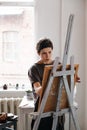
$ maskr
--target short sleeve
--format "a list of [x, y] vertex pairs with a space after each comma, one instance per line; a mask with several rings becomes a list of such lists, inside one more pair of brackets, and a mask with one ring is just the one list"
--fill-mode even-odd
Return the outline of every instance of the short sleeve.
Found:
[[40, 82], [41, 84], [39, 73], [38, 72], [38, 68], [37, 70], [36, 66], [33, 66], [29, 69], [28, 74], [29, 78], [32, 85], [36, 82]]

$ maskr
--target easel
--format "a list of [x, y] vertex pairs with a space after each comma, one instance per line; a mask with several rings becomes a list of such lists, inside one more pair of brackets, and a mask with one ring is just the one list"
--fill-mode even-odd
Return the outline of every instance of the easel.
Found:
[[[74, 16], [70, 14], [69, 21], [67, 32], [66, 40], [65, 44], [63, 60], [62, 65], [62, 69], [61, 71], [57, 71], [58, 64], [59, 62], [59, 58], [57, 57], [55, 58], [55, 62], [54, 62], [52, 71], [51, 71], [48, 83], [42, 99], [39, 110], [36, 114], [37, 117], [36, 118], [34, 125], [33, 130], [38, 130], [39, 125], [41, 118], [51, 116], [53, 116], [53, 121], [52, 130], [56, 130], [57, 125], [58, 121], [58, 116], [62, 116], [60, 115], [67, 113], [65, 112], [69, 112], [72, 116], [72, 117], [74, 124], [76, 130], [80, 130], [79, 124], [78, 123], [77, 118], [75, 114], [75, 109], [73, 105], [73, 96], [74, 80], [74, 59], [72, 56], [70, 59], [70, 66], [71, 66], [70, 70], [66, 70], [66, 67], [68, 55], [70, 39], [72, 24]], [[60, 77], [60, 85], [57, 87], [59, 87], [57, 101], [56, 109], [55, 111], [47, 112], [44, 113], [44, 110], [46, 102], [48, 97], [48, 93], [49, 93], [51, 88], [51, 84], [52, 84], [55, 77]], [[69, 106], [69, 108], [68, 109], [64, 109], [60, 110], [60, 104], [62, 89], [64, 86], [67, 94], [67, 95]], [[70, 87], [68, 82], [67, 80], [67, 76], [70, 75]], [[69, 130], [70, 130], [71, 127], [69, 127]]]

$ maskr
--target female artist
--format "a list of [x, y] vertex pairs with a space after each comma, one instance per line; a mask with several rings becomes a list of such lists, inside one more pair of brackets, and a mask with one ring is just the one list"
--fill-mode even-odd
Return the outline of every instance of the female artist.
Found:
[[[47, 38], [43, 39], [42, 39], [37, 43], [36, 48], [38, 54], [40, 58], [40, 60], [31, 67], [28, 72], [28, 75], [32, 85], [34, 95], [35, 101], [35, 110], [33, 111], [37, 111], [38, 107], [39, 98], [41, 93], [42, 87], [42, 83], [44, 68], [47, 65], [52, 65], [54, 61], [52, 60], [53, 44], [51, 40]], [[53, 118], [51, 117], [44, 117], [46, 118], [42, 118], [40, 122], [40, 124], [38, 130], [51, 130], [52, 128], [52, 124]], [[59, 119], [57, 129], [60, 130], [64, 130], [64, 116], [61, 116]], [[32, 129], [34, 124], [34, 119], [32, 122], [32, 127], [31, 125]]]

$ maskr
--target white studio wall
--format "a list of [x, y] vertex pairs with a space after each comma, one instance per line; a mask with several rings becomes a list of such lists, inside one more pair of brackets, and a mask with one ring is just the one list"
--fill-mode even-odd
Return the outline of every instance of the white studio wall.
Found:
[[[62, 12], [61, 10], [62, 14], [62, 24], [61, 43], [62, 49], [64, 48], [64, 44], [66, 33], [67, 21], [70, 13], [74, 14], [74, 19], [72, 31], [70, 44], [69, 57], [73, 55], [74, 55], [74, 62], [79, 64], [79, 75], [81, 79], [81, 83], [79, 84], [77, 84], [77, 97], [76, 99], [79, 105], [78, 114], [78, 116], [80, 124], [81, 129], [84, 129], [85, 130], [85, 122], [84, 124], [85, 120], [85, 112], [84, 114], [85, 108], [85, 101], [84, 103], [85, 99], [85, 50], [84, 52], [85, 48], [85, 1], [79, 0], [62, 0]], [[64, 50], [60, 51], [63, 52], [63, 51]], [[82, 118], [83, 116], [83, 120]]]
[[54, 57], [59, 55], [60, 57], [60, 16], [61, 18], [60, 13], [61, 15], [60, 10], [60, 0], [43, 0], [39, 1], [41, 0], [36, 0], [36, 5], [34, 6], [36, 6], [35, 10], [36, 22], [35, 21], [36, 25], [36, 41], [41, 38], [42, 38], [46, 37], [51, 39], [53, 41], [54, 45], [54, 50], [56, 47], [56, 52], [55, 50], [53, 55]]
[[[77, 101], [79, 105], [78, 114], [80, 125], [81, 129], [86, 130], [87, 128], [87, 127], [85, 128], [85, 89], [85, 0], [36, 0], [35, 8], [36, 32], [36, 41], [41, 38], [46, 37], [50, 38], [53, 41], [54, 45], [54, 53], [53, 55], [54, 59], [57, 55], [58, 56], [62, 58], [63, 51], [65, 43], [66, 32], [68, 20], [69, 15], [72, 13], [75, 15], [72, 32], [71, 36], [69, 56], [74, 55], [75, 59], [75, 63], [77, 63], [80, 65], [79, 70], [79, 75], [81, 79], [81, 83], [78, 85], [77, 86]], [[87, 107], [87, 104], [86, 105]]]
[[87, 111], [86, 113], [87, 107], [87, 100], [86, 102], [87, 94], [87, 79], [86, 81], [87, 75], [87, 58], [86, 60], [87, 56], [87, 48], [86, 50], [87, 46], [87, 0], [85, 0], [85, 27], [86, 25], [85, 32], [85, 41], [86, 39], [85, 46], [85, 53], [86, 57], [85, 60], [86, 64], [85, 65], [85, 69], [86, 69], [84, 74], [85, 74], [86, 87], [85, 94], [86, 95], [85, 98], [85, 130], [87, 129], [87, 122], [86, 124], [87, 118]]

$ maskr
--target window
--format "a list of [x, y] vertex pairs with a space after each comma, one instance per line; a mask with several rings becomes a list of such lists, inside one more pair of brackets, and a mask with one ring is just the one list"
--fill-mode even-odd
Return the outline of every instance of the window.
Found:
[[0, 80], [2, 84], [7, 84], [11, 83], [14, 87], [18, 82], [18, 84], [22, 84], [23, 86], [27, 83], [29, 83], [28, 75], [27, 75], [29, 67], [35, 62], [35, 53], [34, 48], [35, 50], [34, 39], [35, 35], [34, 34], [34, 1], [30, 0], [21, 1], [19, 0], [16, 2], [10, 0], [9, 2], [0, 2], [0, 65], [1, 63], [0, 72]]
[[17, 56], [18, 46], [17, 48], [18, 44], [18, 32], [16, 31], [5, 31], [5, 33], [4, 31], [2, 35], [3, 41], [3, 59], [4, 61], [13, 62], [17, 60]]

